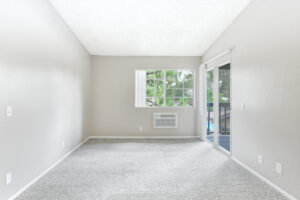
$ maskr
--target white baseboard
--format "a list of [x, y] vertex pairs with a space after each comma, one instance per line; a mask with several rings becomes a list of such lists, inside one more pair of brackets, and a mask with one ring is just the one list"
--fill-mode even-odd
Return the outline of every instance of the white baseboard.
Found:
[[258, 177], [260, 179], [265, 182], [272, 187], [281, 193], [286, 197], [291, 200], [297, 200], [297, 199], [287, 192], [285, 191], [281, 188], [272, 182], [267, 179], [251, 168], [249, 167], [245, 164], [236, 158], [232, 156], [233, 157], [231, 157], [233, 161], [234, 161], [238, 164], [246, 169], [254, 175]]
[[26, 185], [17, 192], [7, 200], [14, 200], [16, 198], [27, 189], [41, 178], [46, 174], [52, 169], [56, 166], [72, 153], [82, 145], [88, 140], [89, 140], [89, 136], [74, 148], [58, 160], [47, 169]]
[[89, 139], [97, 139], [95, 138], [104, 139], [200, 139], [200, 136], [90, 136]]

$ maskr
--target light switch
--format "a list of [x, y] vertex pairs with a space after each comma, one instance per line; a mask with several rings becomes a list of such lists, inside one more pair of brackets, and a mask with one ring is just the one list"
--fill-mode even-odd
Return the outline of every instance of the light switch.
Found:
[[243, 103], [242, 102], [240, 106], [241, 108], [240, 107], [241, 111], [245, 111], [245, 104]]
[[13, 110], [12, 106], [7, 106], [6, 109], [6, 114], [7, 118], [14, 116], [13, 115]]
[[12, 181], [12, 175], [13, 174], [9, 173], [8, 174], [7, 173], [5, 177], [6, 181], [6, 185], [9, 185]]
[[262, 165], [263, 161], [263, 159], [262, 155], [258, 155], [258, 164]]

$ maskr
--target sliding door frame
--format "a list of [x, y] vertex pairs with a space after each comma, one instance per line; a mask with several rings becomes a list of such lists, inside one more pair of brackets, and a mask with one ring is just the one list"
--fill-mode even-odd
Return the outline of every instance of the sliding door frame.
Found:
[[[216, 136], [215, 131], [217, 130], [218, 124], [219, 123], [218, 120], [215, 120], [218, 115], [216, 112], [215, 106], [217, 105], [215, 102], [216, 96], [215, 98], [216, 90], [216, 86], [215, 88], [216, 83], [215, 82], [216, 70], [213, 68], [207, 68], [207, 66], [205, 66], [205, 86], [204, 88], [205, 92], [204, 96], [205, 108], [205, 128], [206, 126], [205, 133], [205, 140], [210, 143], [214, 145], [214, 146], [218, 146], [215, 144], [218, 144], [218, 141], [216, 141]], [[213, 142], [207, 139], [207, 129], [208, 123], [207, 118], [208, 114], [207, 99], [207, 75], [211, 70], [213, 73], [213, 116], [214, 122], [213, 120], [214, 125], [213, 136]]]
[[[208, 114], [207, 105], [207, 72], [213, 70], [213, 95], [214, 101], [213, 99], [214, 108], [213, 106], [214, 112], [214, 131], [213, 135], [214, 141], [213, 143], [208, 140], [207, 137], [207, 131], [205, 131], [205, 137], [206, 141], [212, 144], [218, 149], [230, 156], [232, 155], [232, 136], [233, 138], [232, 129], [232, 108], [231, 110], [232, 104], [232, 60], [230, 59], [220, 63], [208, 67], [208, 64], [205, 64], [204, 69], [205, 67], [205, 85], [204, 90], [205, 88], [204, 98], [206, 115], [204, 116], [206, 117], [205, 122], [205, 127], [207, 127], [207, 118]], [[226, 149], [219, 145], [219, 68], [230, 63], [230, 151], [227, 151]]]

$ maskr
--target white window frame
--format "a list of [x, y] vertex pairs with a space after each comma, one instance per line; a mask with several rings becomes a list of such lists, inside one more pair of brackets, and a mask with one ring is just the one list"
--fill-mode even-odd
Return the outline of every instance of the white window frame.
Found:
[[[135, 103], [135, 108], [168, 108], [172, 109], [176, 108], [193, 109], [194, 109], [196, 105], [195, 104], [196, 102], [195, 97], [196, 99], [195, 92], [195, 73], [195, 69], [193, 68], [188, 68], [184, 67], [186, 68], [136, 68], [134, 71], [135, 74], [137, 70], [142, 70], [149, 71], [154, 70], [152, 71], [157, 71], [161, 70], [166, 72], [166, 71], [170, 70], [179, 71], [188, 70], [192, 72], [193, 76], [193, 93], [192, 98], [193, 102], [193, 106], [183, 106], [185, 105], [179, 106], [167, 106], [166, 103], [166, 84], [164, 84], [164, 106], [143, 106], [136, 106], [136, 104]], [[164, 73], [164, 78], [163, 80], [165, 83], [166, 79], [166, 73]], [[183, 89], [183, 95], [184, 93], [184, 85], [183, 88], [173, 88], [176, 89]], [[154, 95], [155, 93], [155, 87], [154, 89]], [[185, 98], [183, 97], [177, 97], [180, 98]], [[175, 96], [174, 98], [176, 98]], [[147, 79], [146, 80], [147, 82]]]

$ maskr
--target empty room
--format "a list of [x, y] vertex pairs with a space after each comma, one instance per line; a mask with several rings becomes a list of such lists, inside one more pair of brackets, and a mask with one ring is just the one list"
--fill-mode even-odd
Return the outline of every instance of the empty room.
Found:
[[300, 0], [0, 0], [0, 200], [295, 200], [300, 199]]

